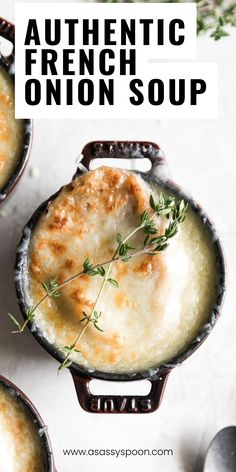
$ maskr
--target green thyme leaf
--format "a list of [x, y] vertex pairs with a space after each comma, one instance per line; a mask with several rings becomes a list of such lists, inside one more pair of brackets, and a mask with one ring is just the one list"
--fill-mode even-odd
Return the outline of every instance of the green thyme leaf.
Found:
[[102, 313], [101, 311], [99, 312], [98, 313], [95, 309], [93, 313], [93, 314], [96, 320], [97, 320], [101, 317]]
[[87, 257], [83, 264], [84, 273], [86, 273], [91, 269], [93, 265], [90, 257]]
[[97, 321], [93, 321], [95, 322], [93, 323], [95, 328], [99, 331], [101, 332], [105, 332], [98, 326]]
[[121, 260], [123, 262], [128, 262], [131, 258], [131, 256], [126, 256], [128, 257], [122, 257]]
[[34, 307], [30, 307], [26, 312], [27, 319], [30, 321], [32, 321], [35, 317], [35, 309]]
[[160, 208], [158, 211], [158, 216], [165, 216], [170, 214], [172, 210], [172, 208], [170, 207], [166, 207], [168, 208]]
[[47, 283], [45, 282], [41, 282], [41, 284], [48, 296], [51, 297], [56, 298], [60, 296], [61, 294], [58, 289], [59, 285], [56, 279], [55, 278], [51, 278]]
[[67, 360], [65, 361], [67, 362], [62, 363], [60, 367], [59, 368], [60, 371], [62, 368], [68, 368], [72, 365], [72, 361], [69, 359]]
[[60, 351], [67, 354], [69, 351], [70, 353], [70, 348], [67, 346], [63, 346], [65, 347], [59, 348]]
[[171, 238], [176, 235], [176, 234], [178, 230], [177, 222], [176, 221], [172, 221], [174, 222], [171, 222], [166, 230], [165, 229], [165, 234], [167, 238]]
[[168, 247], [168, 243], [163, 243], [165, 244], [161, 244], [155, 247], [155, 252], [159, 252], [163, 251]]
[[105, 270], [103, 266], [99, 266], [97, 269], [98, 273], [103, 277], [105, 276]]
[[82, 322], [86, 320], [89, 320], [89, 315], [85, 312], [83, 310], [82, 314], [84, 315], [84, 318], [81, 319], [80, 322]]
[[154, 200], [152, 193], [150, 196], [150, 205], [153, 210], [156, 210], [156, 204]]
[[147, 235], [144, 240], [143, 245], [146, 246], [148, 245], [150, 240], [150, 236], [148, 235]]
[[21, 330], [21, 326], [19, 322], [17, 320], [12, 314], [8, 313], [8, 315], [17, 327], [18, 327], [19, 331]]
[[103, 277], [105, 276], [105, 270], [103, 266], [102, 265], [98, 267], [94, 267], [90, 258], [88, 257], [85, 261], [83, 265], [84, 273], [85, 273], [90, 276], [94, 276], [99, 275]]
[[149, 212], [145, 211], [141, 214], [140, 221], [141, 219], [141, 224], [145, 224], [148, 220], [149, 221], [150, 218], [148, 213]]
[[118, 282], [115, 280], [111, 278], [110, 278], [106, 281], [108, 282], [113, 286], [116, 288], [118, 288]]
[[161, 235], [151, 239], [149, 244], [157, 244], [161, 243], [166, 240], [166, 236], [165, 235]]
[[41, 282], [41, 284], [45, 291], [48, 293], [48, 287], [46, 283], [45, 282]]
[[159, 195], [159, 206], [164, 206], [165, 204], [165, 197], [163, 193], [161, 192]]
[[121, 243], [118, 250], [119, 256], [123, 257], [128, 255], [128, 252], [135, 249], [135, 248], [131, 246], [126, 243]]
[[150, 235], [155, 234], [157, 233], [157, 229], [155, 227], [148, 225], [146, 226], [145, 226], [143, 230], [146, 234]]
[[91, 268], [87, 270], [86, 274], [90, 276], [95, 276], [99, 274], [99, 271], [96, 269]]
[[122, 237], [120, 233], [117, 233], [116, 239], [118, 244], [120, 244], [122, 241]]

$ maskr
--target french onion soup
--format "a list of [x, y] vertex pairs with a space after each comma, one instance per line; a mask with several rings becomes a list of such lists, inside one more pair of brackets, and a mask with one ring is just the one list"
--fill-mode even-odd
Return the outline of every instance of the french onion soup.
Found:
[[21, 400], [17, 396], [16, 392], [12, 389], [10, 389], [3, 385], [0, 385], [0, 468], [1, 472], [46, 472], [44, 453], [38, 429], [32, 418]]
[[[47, 209], [38, 219], [31, 236], [28, 263], [28, 273], [31, 304], [35, 305], [45, 294], [45, 284], [54, 279], [59, 284], [81, 271], [92, 262], [93, 266], [99, 266], [112, 258], [119, 242], [134, 232], [127, 242], [129, 246], [128, 254], [142, 252], [134, 257], [119, 258], [110, 265], [109, 280], [100, 292], [104, 273], [96, 274], [88, 271], [73, 279], [60, 290], [60, 296], [47, 297], [35, 311], [34, 323], [46, 340], [53, 346], [66, 352], [65, 347], [71, 346], [79, 336], [96, 302], [96, 310], [93, 314], [93, 322], [88, 323], [70, 355], [70, 359], [90, 370], [120, 373], [136, 372], [151, 368], [168, 361], [188, 346], [208, 320], [215, 300], [216, 280], [216, 262], [210, 234], [195, 212], [189, 208], [184, 222], [178, 225], [178, 232], [169, 241], [168, 246], [154, 254], [146, 254], [142, 249], [152, 237], [163, 235], [168, 225], [168, 218], [164, 215], [153, 217], [158, 234], [145, 234], [142, 229], [134, 231], [140, 224], [141, 214], [152, 215], [153, 210], [150, 205], [150, 194], [157, 202], [163, 189], [155, 184], [150, 185], [140, 176], [131, 172], [107, 167], [101, 167], [75, 178], [73, 182], [63, 187], [57, 196], [48, 204]], [[106, 271], [109, 265], [102, 265]], [[169, 196], [165, 189], [164, 195]]]
[[14, 104], [14, 86], [10, 76], [1, 65], [0, 68], [0, 192], [9, 180], [15, 169], [19, 160], [22, 149], [24, 136], [24, 126], [22, 120], [15, 119]]

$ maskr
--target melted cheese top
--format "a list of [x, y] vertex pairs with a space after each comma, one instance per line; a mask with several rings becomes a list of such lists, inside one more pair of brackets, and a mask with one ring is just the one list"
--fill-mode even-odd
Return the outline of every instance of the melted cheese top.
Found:
[[9, 76], [3, 67], [0, 65], [0, 190], [3, 188], [14, 171], [22, 149], [23, 139], [23, 120], [16, 120], [14, 116], [14, 86]]
[[[186, 220], [180, 227], [177, 235], [172, 239], [167, 250], [154, 256], [142, 255], [127, 262], [118, 261], [113, 264], [110, 276], [118, 281], [119, 287], [115, 288], [109, 284], [106, 285], [96, 310], [102, 313], [99, 323], [104, 332], [100, 332], [90, 323], [77, 347], [81, 351], [73, 354], [73, 359], [88, 368], [111, 372], [133, 372], [148, 368], [168, 360], [182, 350], [192, 340], [209, 317], [215, 294], [215, 261], [208, 233], [196, 215], [190, 209]], [[81, 270], [86, 257], [90, 256], [94, 264], [100, 263], [109, 259], [117, 248], [116, 236], [118, 231], [124, 239], [140, 222], [140, 215], [145, 210], [150, 210], [149, 203], [150, 193], [158, 194], [161, 189], [155, 188], [151, 189], [142, 178], [128, 171], [103, 167], [85, 174], [63, 188], [55, 199], [48, 206], [47, 210], [40, 218], [31, 236], [29, 263], [30, 292], [33, 304], [45, 294], [41, 284], [56, 276], [59, 283]], [[36, 312], [36, 325], [51, 344], [59, 348], [72, 344], [83, 326], [83, 311], [90, 313], [103, 279], [99, 276], [83, 275], [62, 289], [60, 298], [47, 299]], [[145, 235], [141, 229], [129, 242], [138, 249], [142, 246]], [[165, 224], [163, 218], [156, 222], [162, 235]]]
[[40, 442], [40, 438], [32, 419], [19, 399], [5, 387], [1, 385], [0, 388], [0, 472], [45, 472], [45, 463]]

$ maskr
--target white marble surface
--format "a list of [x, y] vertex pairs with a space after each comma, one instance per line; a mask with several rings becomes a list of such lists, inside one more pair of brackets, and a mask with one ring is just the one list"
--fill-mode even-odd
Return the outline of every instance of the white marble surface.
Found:
[[[235, 221], [236, 185], [235, 140], [236, 118], [236, 61], [235, 52], [236, 30], [231, 36], [216, 43], [207, 38], [199, 40], [199, 59], [203, 61], [218, 61], [220, 68], [220, 116], [218, 120], [203, 121], [175, 120], [161, 121], [108, 121], [102, 120], [35, 121], [33, 145], [29, 164], [23, 178], [14, 194], [1, 211], [0, 222], [0, 372], [18, 385], [32, 400], [40, 412], [49, 428], [58, 472], [83, 472], [133, 470], [149, 472], [199, 472], [200, 458], [204, 453], [213, 435], [222, 427], [236, 423], [236, 345], [235, 341], [236, 323], [235, 310], [236, 256], [235, 246], [236, 226]], [[160, 410], [150, 415], [96, 416], [85, 413], [78, 405], [70, 373], [65, 371], [57, 380], [57, 362], [42, 349], [28, 331], [21, 335], [10, 335], [12, 326], [7, 317], [8, 310], [20, 314], [16, 304], [12, 273], [16, 243], [19, 239], [21, 228], [38, 204], [70, 179], [75, 170], [75, 159], [86, 142], [96, 139], [139, 139], [156, 141], [161, 145], [167, 156], [172, 175], [202, 203], [214, 221], [221, 235], [228, 261], [228, 286], [222, 317], [206, 342], [192, 357], [170, 375]], [[62, 448], [173, 448], [174, 457], [137, 457], [117, 459], [106, 457], [63, 458]], [[14, 21], [14, 1], [2, 0], [0, 15]], [[100, 392], [107, 391], [108, 386], [103, 383], [99, 386]], [[39, 172], [38, 177], [33, 177], [36, 168]]]

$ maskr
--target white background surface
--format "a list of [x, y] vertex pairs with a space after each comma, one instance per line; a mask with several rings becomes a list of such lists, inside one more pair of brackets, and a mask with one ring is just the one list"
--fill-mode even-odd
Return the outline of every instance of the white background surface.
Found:
[[[48, 427], [53, 446], [58, 472], [84, 472], [111, 471], [116, 472], [133, 470], [149, 472], [197, 472], [201, 470], [200, 460], [214, 434], [222, 427], [236, 423], [236, 344], [235, 289], [236, 267], [235, 232], [236, 173], [235, 152], [236, 111], [235, 101], [236, 91], [235, 33], [217, 43], [207, 38], [199, 40], [199, 59], [203, 61], [218, 61], [220, 68], [220, 119], [203, 121], [186, 120], [150, 121], [61, 120], [35, 121], [33, 145], [29, 165], [13, 196], [1, 210], [0, 225], [0, 314], [1, 318], [0, 349], [0, 372], [18, 385], [31, 399], [40, 412]], [[79, 407], [70, 373], [66, 371], [57, 379], [58, 363], [43, 350], [28, 331], [21, 335], [10, 335], [12, 326], [7, 317], [8, 310], [19, 314], [16, 304], [12, 273], [15, 255], [15, 248], [22, 227], [38, 204], [70, 179], [75, 170], [75, 159], [86, 142], [96, 139], [144, 139], [158, 142], [166, 153], [171, 171], [176, 181], [190, 191], [204, 206], [215, 223], [222, 237], [228, 262], [228, 286], [222, 317], [206, 342], [189, 360], [171, 373], [160, 410], [150, 415], [89, 415]], [[121, 459], [96, 457], [73, 458], [63, 457], [62, 448], [173, 448], [174, 457], [145, 457]], [[13, 0], [3, 0], [1, 4], [1, 16], [14, 20]], [[35, 167], [41, 173], [37, 178], [30, 175]], [[100, 391], [107, 389], [107, 385], [102, 384]]]

